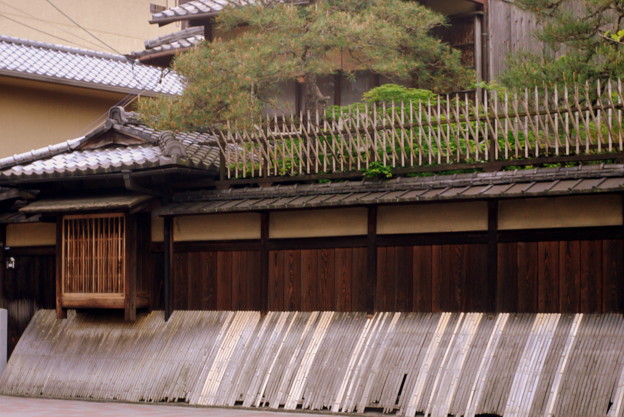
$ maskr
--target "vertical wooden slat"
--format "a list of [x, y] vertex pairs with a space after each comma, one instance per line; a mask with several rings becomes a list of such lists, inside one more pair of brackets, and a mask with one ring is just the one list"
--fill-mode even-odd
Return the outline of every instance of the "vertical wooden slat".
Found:
[[336, 304], [335, 283], [335, 249], [319, 249], [317, 253], [318, 259], [318, 285], [319, 289], [318, 296], [318, 311], [330, 311], [334, 309]]
[[60, 217], [57, 218], [56, 235], [56, 289], [56, 315], [57, 319], [61, 319], [66, 318], [66, 311], [63, 307], [62, 303], [62, 299], [65, 275], [63, 251], [65, 250], [64, 243], [66, 234], [64, 226], [65, 226], [64, 219]]
[[518, 312], [525, 313], [534, 313], [541, 311], [538, 307], [538, 293], [539, 289], [538, 280], [539, 279], [538, 272], [538, 242], [517, 242], [517, 266], [518, 270], [517, 274], [518, 296]]
[[375, 292], [376, 287], [377, 289], [377, 238], [377, 206], [369, 206], [367, 214], [367, 284], [370, 291], [367, 306], [367, 311], [371, 313], [377, 310]]
[[559, 312], [566, 313], [578, 313], [581, 308], [581, 270], [580, 266], [581, 254], [580, 250], [581, 246], [580, 241], [561, 241], [559, 244], [559, 272], [558, 277], [559, 281], [560, 303]]
[[488, 238], [487, 245], [487, 275], [486, 284], [483, 288], [484, 292], [483, 296], [488, 300], [483, 304], [489, 306], [489, 311], [493, 311], [496, 310], [496, 304], [495, 300], [497, 295], [498, 277], [498, 228], [499, 202], [496, 200], [488, 200], [488, 230], [487, 234]]
[[432, 311], [432, 257], [432, 246], [427, 245], [413, 247], [413, 285], [413, 311], [422, 312], [427, 312]]
[[301, 311], [318, 311], [319, 295], [318, 274], [317, 249], [301, 250]]
[[352, 281], [352, 266], [353, 258], [352, 256], [353, 248], [338, 248], [336, 251], [335, 261], [336, 291], [336, 305], [333, 311], [340, 311], [345, 312], [352, 311], [353, 297], [353, 290], [351, 285]]
[[540, 312], [551, 313], [556, 313], [559, 308], [559, 299], [560, 295], [559, 290], [559, 245], [557, 241], [548, 241], [544, 242], [538, 242], [538, 304]]
[[603, 313], [602, 292], [603, 285], [602, 240], [587, 240], [580, 242], [580, 313]]
[[624, 280], [622, 277], [622, 272], [624, 269], [624, 259], [622, 255], [624, 252], [624, 243], [623, 239], [606, 239], [602, 241], [603, 253], [603, 277], [604, 281], [603, 288], [603, 311], [606, 313], [620, 313], [624, 312]]
[[124, 309], [124, 317], [126, 321], [132, 321], [136, 320], [136, 283], [137, 279], [136, 274], [136, 241], [137, 239], [136, 220], [135, 216], [127, 215], [123, 218], [125, 225], [125, 239], [123, 239], [124, 245], [124, 287], [125, 292]]
[[261, 212], [260, 217], [261, 236], [260, 243], [260, 274], [258, 274], [260, 281], [259, 285], [261, 298], [261, 304], [260, 308], [264, 315], [269, 309], [269, 282], [270, 278], [269, 267], [269, 250], [268, 246], [269, 242], [269, 212]]

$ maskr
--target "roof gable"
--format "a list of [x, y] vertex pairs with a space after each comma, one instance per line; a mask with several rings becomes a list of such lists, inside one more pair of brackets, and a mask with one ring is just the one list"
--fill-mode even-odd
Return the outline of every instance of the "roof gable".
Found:
[[198, 172], [217, 173], [220, 153], [215, 138], [211, 135], [197, 132], [187, 133], [175, 133], [164, 131], [157, 131], [141, 123], [136, 114], [126, 112], [120, 107], [113, 107], [110, 112], [109, 117], [103, 125], [85, 136], [55, 145], [6, 158], [0, 160], [0, 181], [5, 183], [59, 179], [78, 176], [118, 173], [129, 170], [143, 170], [166, 167], [177, 167], [194, 169]]

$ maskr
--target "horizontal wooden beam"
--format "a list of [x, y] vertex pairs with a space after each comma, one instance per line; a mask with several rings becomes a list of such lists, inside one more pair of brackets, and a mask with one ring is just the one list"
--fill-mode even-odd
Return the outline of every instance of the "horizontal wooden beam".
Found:
[[[112, 309], [124, 309], [124, 294], [93, 294], [71, 293], [61, 295], [61, 303], [63, 308], [79, 308]], [[145, 294], [137, 294], [136, 299], [136, 303], [137, 307], [142, 308], [148, 307], [149, 303], [149, 297]]]

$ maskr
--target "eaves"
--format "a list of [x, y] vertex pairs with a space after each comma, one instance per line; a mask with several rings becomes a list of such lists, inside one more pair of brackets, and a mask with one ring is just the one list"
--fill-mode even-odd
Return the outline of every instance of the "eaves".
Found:
[[7, 70], [0, 69], [0, 76], [4, 76], [13, 78], [30, 80], [35, 81], [39, 81], [63, 85], [100, 91], [113, 92], [138, 95], [151, 97], [164, 96], [175, 96], [175, 94], [157, 92], [143, 89], [136, 89], [118, 86], [114, 86], [96, 83], [81, 81], [71, 80], [55, 77], [29, 73]]

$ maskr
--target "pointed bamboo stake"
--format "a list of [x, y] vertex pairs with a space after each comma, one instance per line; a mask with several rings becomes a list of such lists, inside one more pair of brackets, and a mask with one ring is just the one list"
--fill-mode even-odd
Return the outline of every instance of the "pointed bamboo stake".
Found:
[[441, 165], [442, 159], [442, 155], [443, 149], [441, 141], [442, 128], [441, 123], [440, 114], [440, 110], [441, 100], [439, 94], [437, 97], [437, 112], [435, 116], [437, 124], [436, 122], [437, 131], [435, 136], [437, 148], [437, 163]]
[[509, 91], [505, 90], [504, 95], [504, 121], [503, 136], [505, 149], [504, 150], [504, 158], [507, 159], [509, 158], [510, 150], [509, 136], [511, 123], [510, 119], [509, 110], [509, 99], [508, 92]]
[[427, 139], [428, 151], [428, 163], [431, 165], [433, 161], [433, 151], [432, 147], [433, 137], [433, 127], [431, 121], [431, 112], [432, 114], [431, 100], [432, 99], [428, 98], [427, 107], [426, 117], [426, 121], [428, 125]]
[[571, 113], [569, 103], [569, 96], [568, 89], [567, 85], [564, 85], [564, 96], [565, 114], [564, 112], [565, 117], [564, 121], [565, 135], [565, 144], [566, 152], [565, 150], [566, 155], [570, 155], [570, 144], [571, 140], [570, 125], [570, 119]]
[[414, 111], [413, 106], [413, 102], [414, 101], [410, 100], [409, 105], [409, 119], [410, 123], [409, 136], [409, 163], [413, 168], [415, 159], [414, 156], [414, 116], [413, 118]]

